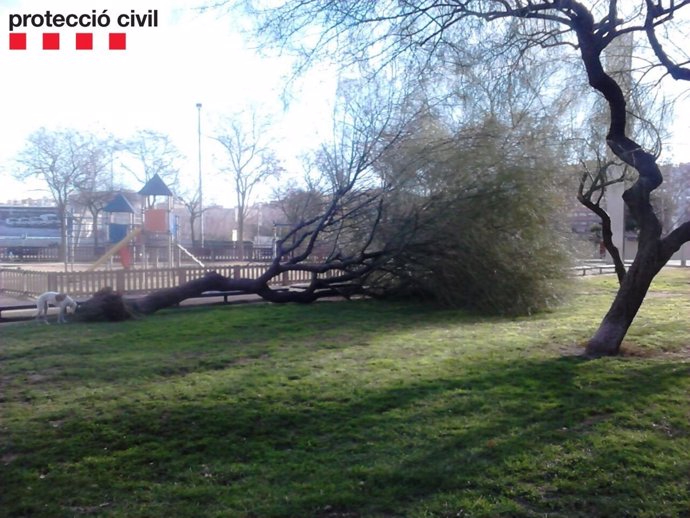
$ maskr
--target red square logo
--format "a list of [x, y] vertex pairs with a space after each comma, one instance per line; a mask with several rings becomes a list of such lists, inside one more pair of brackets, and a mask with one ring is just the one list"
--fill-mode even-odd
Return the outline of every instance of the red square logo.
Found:
[[76, 33], [76, 50], [93, 50], [93, 33]]
[[9, 50], [26, 50], [26, 33], [9, 33]]
[[126, 50], [126, 33], [109, 33], [109, 50]]
[[43, 33], [43, 50], [58, 50], [60, 47], [60, 33]]

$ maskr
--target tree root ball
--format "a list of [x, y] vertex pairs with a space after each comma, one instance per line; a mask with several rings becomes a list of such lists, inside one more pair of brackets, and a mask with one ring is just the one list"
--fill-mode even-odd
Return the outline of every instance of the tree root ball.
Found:
[[79, 306], [74, 316], [79, 320], [86, 321], [108, 321], [115, 322], [127, 320], [133, 318], [134, 314], [123, 298], [121, 293], [114, 291], [113, 288], [108, 286], [101, 289], [90, 298]]

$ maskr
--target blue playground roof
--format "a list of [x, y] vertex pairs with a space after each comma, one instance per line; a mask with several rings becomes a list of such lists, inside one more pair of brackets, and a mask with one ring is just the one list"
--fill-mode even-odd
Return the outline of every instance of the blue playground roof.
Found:
[[135, 209], [132, 205], [122, 193], [120, 193], [115, 196], [116, 197], [106, 205], [103, 210], [107, 212], [130, 213], [135, 213]]
[[155, 174], [145, 185], [139, 192], [139, 194], [147, 196], [173, 196], [173, 194], [167, 186], [159, 176], [158, 174]]

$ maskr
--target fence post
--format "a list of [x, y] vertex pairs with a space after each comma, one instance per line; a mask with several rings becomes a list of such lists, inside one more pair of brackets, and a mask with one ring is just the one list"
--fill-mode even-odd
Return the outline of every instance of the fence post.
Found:
[[57, 272], [48, 272], [47, 275], [47, 291], [58, 291]]
[[284, 271], [283, 273], [282, 271], [282, 286], [288, 286], [289, 284], [289, 273], [288, 271]]
[[239, 279], [241, 274], [240, 273], [240, 267], [238, 266], [234, 266], [233, 269], [233, 279]]
[[122, 293], [126, 292], [125, 291], [125, 270], [118, 270], [114, 273], [116, 273], [116, 282], [115, 291]]

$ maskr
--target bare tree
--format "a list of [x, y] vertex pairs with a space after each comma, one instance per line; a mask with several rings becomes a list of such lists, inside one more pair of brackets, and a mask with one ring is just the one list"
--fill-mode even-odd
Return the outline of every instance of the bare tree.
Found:
[[91, 233], [93, 237], [93, 241], [94, 247], [99, 247], [98, 219], [103, 210], [112, 199], [114, 195], [113, 189], [103, 190], [94, 186], [87, 189], [82, 189], [71, 198], [73, 205], [83, 207], [83, 209], [89, 213], [91, 221]]
[[625, 181], [625, 168], [620, 176], [612, 176], [610, 172], [612, 166], [617, 165], [615, 161], [597, 157], [596, 163], [593, 168], [586, 162], [582, 164], [583, 171], [578, 189], [577, 197], [579, 202], [597, 215], [601, 222], [601, 239], [606, 250], [611, 256], [619, 282], [623, 281], [626, 273], [625, 264], [620, 252], [613, 242], [613, 235], [611, 219], [610, 215], [602, 204], [607, 187]]
[[274, 191], [273, 196], [282, 213], [284, 220], [280, 223], [285, 223], [291, 226], [296, 226], [302, 221], [313, 218], [322, 208], [324, 201], [324, 195], [317, 185], [308, 182], [303, 187], [293, 180], [282, 188]]
[[78, 193], [93, 190], [96, 180], [106, 170], [110, 157], [110, 153], [106, 143], [92, 135], [81, 133], [75, 130], [61, 130], [51, 131], [41, 128], [29, 136], [25, 147], [20, 153], [17, 160], [21, 167], [15, 177], [22, 179], [36, 176], [45, 181], [57, 206], [61, 232], [60, 258], [65, 259], [67, 237], [67, 211], [70, 198]]
[[174, 193], [177, 188], [179, 180], [179, 169], [177, 163], [183, 157], [168, 135], [151, 130], [140, 130], [132, 137], [122, 144], [121, 149], [132, 159], [128, 160], [124, 159], [121, 163], [122, 167], [131, 173], [142, 186], [157, 174]]
[[93, 157], [101, 161], [101, 165], [89, 168], [89, 174], [79, 186], [79, 191], [72, 196], [71, 200], [73, 207], [82, 207], [82, 213], [88, 212], [91, 222], [91, 231], [94, 247], [99, 247], [98, 219], [104, 208], [113, 199], [116, 188], [113, 184], [112, 170], [114, 153], [121, 148], [120, 144], [112, 135], [98, 140], [98, 145], [102, 147], [102, 153]]
[[196, 246], [198, 246], [195, 228], [196, 221], [200, 219], [207, 208], [202, 208], [201, 206], [200, 193], [198, 188], [183, 190], [178, 191], [177, 198], [184, 205], [188, 212], [192, 243]]
[[237, 222], [238, 227], [239, 259], [243, 260], [244, 248], [244, 227], [250, 204], [255, 188], [271, 178], [276, 178], [281, 174], [282, 168], [275, 154], [268, 145], [267, 124], [259, 120], [256, 111], [252, 109], [248, 112], [246, 120], [242, 115], [237, 115], [228, 121], [225, 128], [214, 137], [224, 150], [228, 165], [222, 169], [231, 177], [236, 196]]

